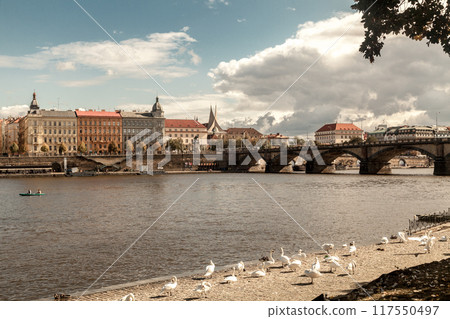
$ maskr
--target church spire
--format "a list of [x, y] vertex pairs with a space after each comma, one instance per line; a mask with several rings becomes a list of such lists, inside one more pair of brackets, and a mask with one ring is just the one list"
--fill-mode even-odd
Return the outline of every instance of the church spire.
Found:
[[39, 108], [38, 103], [36, 99], [36, 94], [37, 93], [33, 92], [33, 98], [30, 104], [30, 110], [38, 110]]

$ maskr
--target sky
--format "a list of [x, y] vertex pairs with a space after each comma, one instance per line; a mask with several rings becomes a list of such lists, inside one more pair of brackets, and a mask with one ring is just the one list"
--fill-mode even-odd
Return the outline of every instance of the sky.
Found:
[[354, 0], [163, 0], [127, 0], [0, 0], [0, 118], [25, 114], [35, 89], [41, 108], [128, 110], [149, 110], [158, 95], [167, 118], [198, 118], [200, 122], [207, 122], [210, 106], [218, 105], [218, 122], [224, 127], [254, 127], [265, 133], [280, 133], [291, 136], [311, 134], [325, 123], [352, 122], [368, 131], [383, 123], [390, 125], [433, 125], [438, 118], [438, 125], [450, 125], [450, 57], [444, 54], [440, 46], [431, 46], [399, 36], [388, 36], [380, 58], [371, 65], [358, 50], [364, 34], [360, 14], [349, 9]]

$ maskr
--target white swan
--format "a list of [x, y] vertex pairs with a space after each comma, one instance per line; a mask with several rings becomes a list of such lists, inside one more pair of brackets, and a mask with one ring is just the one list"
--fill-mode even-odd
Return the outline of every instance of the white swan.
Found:
[[225, 277], [225, 279], [224, 279], [226, 283], [230, 283], [237, 282], [237, 277], [235, 275], [235, 267], [233, 267], [233, 274], [230, 276]]
[[330, 261], [328, 263], [330, 267], [330, 272], [333, 273], [336, 269], [341, 267], [341, 266], [338, 262], [338, 261], [334, 259], [330, 259]]
[[343, 249], [347, 248], [347, 244], [343, 244], [342, 247]]
[[431, 250], [434, 245], [436, 238], [437, 237], [430, 237], [432, 238], [428, 238], [428, 240], [426, 242], [425, 249], [426, 253], [431, 253]]
[[265, 272], [264, 265], [262, 264], [258, 264], [258, 270], [255, 271], [251, 273], [251, 277], [264, 277], [266, 274], [266, 270]]
[[296, 272], [299, 268], [300, 269], [302, 262], [300, 260], [294, 259], [294, 261], [293, 259], [289, 265], [288, 264], [289, 269]]
[[334, 244], [328, 243], [326, 243], [322, 245], [322, 249], [326, 251], [328, 255], [329, 253], [330, 255], [330, 252], [333, 248], [334, 250]]
[[281, 254], [280, 259], [282, 263], [283, 268], [284, 267], [288, 265], [289, 265], [290, 261], [290, 258], [289, 257], [284, 255], [284, 251], [282, 247], [281, 248]]
[[353, 275], [355, 273], [356, 269], [356, 263], [353, 259], [348, 265], [347, 267], [346, 267], [350, 275], [351, 274]]
[[126, 295], [119, 300], [121, 301], [135, 301], [135, 297], [133, 293], [130, 293]]
[[207, 292], [211, 289], [212, 286], [211, 283], [204, 281], [193, 290], [197, 293], [200, 293], [202, 296], [203, 294], [206, 299], [206, 297]]
[[316, 256], [315, 261], [312, 265], [311, 268], [311, 270], [315, 270], [319, 271], [320, 269], [320, 263], [317, 257]]
[[242, 273], [240, 272], [245, 271], [245, 265], [243, 261], [240, 261], [237, 265], [237, 266], [238, 273]]
[[400, 238], [400, 242], [404, 243], [408, 241], [404, 232], [398, 232], [398, 237]]
[[212, 273], [213, 274], [215, 269], [215, 265], [212, 260], [210, 260], [210, 264], [206, 267], [206, 272], [204, 276], [206, 278], [212, 277]]
[[168, 295], [171, 296], [173, 291], [176, 289], [177, 285], [177, 278], [178, 277], [174, 276], [171, 278], [171, 282], [168, 283], [164, 285], [161, 291], [161, 293], [168, 292]]
[[388, 238], [386, 237], [382, 237], [381, 240], [381, 244], [388, 244], [389, 242]]
[[357, 251], [355, 244], [355, 243], [353, 240], [350, 244], [349, 250], [349, 254], [351, 255], [355, 255], [356, 257], [356, 249]]
[[439, 240], [441, 242], [447, 242], [447, 236], [443, 235], [445, 236], [440, 237]]
[[338, 261], [341, 259], [338, 256], [334, 255], [325, 255], [324, 260], [324, 261], [328, 263], [334, 261]]
[[305, 275], [311, 278], [311, 284], [313, 284], [314, 277], [315, 278], [317, 278], [323, 275], [316, 269], [308, 269], [304, 271]]
[[264, 266], [269, 270], [269, 266], [273, 266], [275, 263], [275, 258], [274, 260], [273, 255], [274, 249], [272, 249], [269, 253], [269, 260], [264, 262]]
[[307, 258], [306, 254], [301, 250], [303, 249], [299, 249], [298, 253], [291, 256], [291, 260], [298, 260], [305, 259]]

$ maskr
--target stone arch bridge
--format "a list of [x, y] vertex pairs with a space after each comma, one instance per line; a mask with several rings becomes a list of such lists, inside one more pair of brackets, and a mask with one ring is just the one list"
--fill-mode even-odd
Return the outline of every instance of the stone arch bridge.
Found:
[[[371, 143], [351, 144], [338, 144], [317, 146], [315, 150], [311, 147], [306, 146], [306, 150], [301, 147], [287, 147], [285, 154], [278, 148], [257, 151], [266, 163], [266, 172], [281, 172], [289, 166], [289, 163], [299, 156], [307, 160], [306, 169], [306, 173], [316, 174], [319, 173], [330, 173], [334, 171], [333, 161], [340, 156], [345, 154], [349, 154], [357, 158], [360, 163], [360, 174], [387, 174], [391, 173], [389, 160], [409, 150], [415, 150], [433, 159], [434, 163], [434, 175], [450, 175], [450, 139], [423, 139], [419, 140], [387, 141]], [[237, 166], [249, 155], [250, 151], [244, 151], [236, 154], [237, 160]], [[252, 157], [252, 161], [249, 165], [255, 165], [256, 161]]]

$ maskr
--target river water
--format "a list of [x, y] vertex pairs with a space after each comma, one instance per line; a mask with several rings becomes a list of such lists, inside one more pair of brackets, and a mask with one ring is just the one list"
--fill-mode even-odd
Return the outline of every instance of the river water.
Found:
[[[290, 255], [300, 248], [316, 252], [319, 248], [309, 235], [319, 243], [332, 242], [338, 245], [355, 240], [357, 245], [369, 244], [406, 228], [408, 221], [413, 215], [441, 211], [450, 207], [450, 178], [433, 176], [430, 169], [396, 170], [392, 176], [361, 176], [355, 171], [347, 171], [343, 174], [319, 175], [291, 174], [201, 174], [146, 176], [63, 178], [22, 178], [0, 179], [0, 300], [29, 300], [50, 297], [57, 292], [73, 293], [87, 288], [162, 214], [167, 211], [114, 266], [91, 289], [117, 284], [204, 269], [210, 258], [218, 265], [258, 259], [272, 248], [284, 247]], [[39, 188], [48, 195], [40, 197], [20, 197], [18, 193]], [[255, 182], [256, 181], [286, 210], [286, 214]], [[170, 206], [194, 181], [193, 186], [174, 204]], [[287, 214], [291, 215], [304, 229], [300, 228]]]

